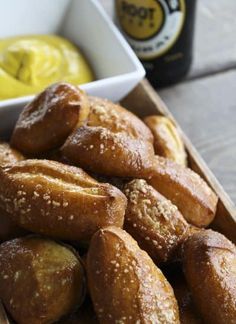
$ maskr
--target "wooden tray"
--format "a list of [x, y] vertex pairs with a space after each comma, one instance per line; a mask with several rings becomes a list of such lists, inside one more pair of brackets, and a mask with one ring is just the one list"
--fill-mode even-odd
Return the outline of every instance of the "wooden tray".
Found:
[[236, 243], [236, 209], [233, 203], [222, 187], [198, 153], [191, 142], [183, 132], [178, 124], [164, 103], [146, 79], [144, 80], [121, 102], [123, 106], [134, 112], [142, 118], [143, 117], [153, 114], [165, 115], [171, 118], [178, 128], [183, 138], [188, 155], [189, 167], [202, 176], [219, 197], [219, 201], [215, 219], [210, 227], [220, 232]]
[[[186, 135], [185, 135], [176, 121], [173, 117], [164, 103], [152, 87], [147, 80], [143, 80], [126, 98], [122, 100], [121, 104], [142, 118], [152, 114], [164, 115], [171, 118], [178, 128], [184, 141], [188, 156], [189, 167], [203, 177], [219, 197], [219, 203], [218, 203], [216, 216], [214, 222], [209, 226], [225, 235], [235, 243], [236, 243], [236, 209], [233, 203], [198, 153]], [[0, 324], [9, 324], [3, 307], [0, 300]]]

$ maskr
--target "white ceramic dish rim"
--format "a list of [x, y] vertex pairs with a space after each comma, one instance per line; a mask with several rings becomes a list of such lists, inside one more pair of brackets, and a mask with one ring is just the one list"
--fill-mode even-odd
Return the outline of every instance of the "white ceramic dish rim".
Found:
[[[134, 67], [134, 71], [120, 74], [119, 75], [96, 80], [92, 82], [81, 85], [79, 86], [89, 93], [91, 89], [97, 86], [104, 86], [108, 83], [114, 83], [122, 81], [124, 79], [132, 79], [136, 78], [140, 80], [145, 76], [145, 71], [142, 65], [137, 57], [119, 30], [105, 11], [101, 4], [98, 0], [88, 0], [92, 3], [103, 19], [107, 24], [110, 29], [125, 51], [127, 56], [132, 63]], [[15, 98], [10, 99], [0, 100], [0, 108], [8, 107], [12, 106], [25, 105], [33, 99], [37, 95], [30, 95], [28, 96], [23, 96]]]
[[[137, 71], [133, 71], [135, 72], [131, 72], [111, 77], [93, 81], [94, 82], [86, 83], [88, 84], [79, 85], [80, 88], [88, 92], [89, 94], [91, 87], [92, 89], [94, 85], [99, 84], [99, 86], [106, 85], [107, 81], [109, 81], [109, 83], [115, 83], [118, 81], [122, 81], [125, 75], [127, 81], [128, 78], [132, 79], [137, 75]], [[35, 98], [36, 95], [31, 95], [27, 96], [24, 96], [16, 98], [3, 100], [0, 100], [0, 108], [1, 108], [19, 105], [24, 105], [31, 101]]]

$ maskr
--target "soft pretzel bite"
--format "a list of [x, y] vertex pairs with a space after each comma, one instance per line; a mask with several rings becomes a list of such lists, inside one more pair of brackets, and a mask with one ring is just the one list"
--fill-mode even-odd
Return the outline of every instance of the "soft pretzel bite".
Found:
[[123, 226], [124, 215], [126, 206], [126, 199], [121, 191], [109, 184], [102, 184], [93, 179], [82, 170], [78, 168], [47, 160], [26, 160], [15, 164], [12, 166], [0, 169], [0, 207], [7, 211], [14, 222], [26, 229], [36, 233], [43, 234], [56, 238], [78, 241], [89, 241], [93, 233], [100, 228], [108, 225]]
[[123, 133], [112, 133], [111, 131], [101, 127], [94, 127], [82, 126], [75, 131], [67, 140], [62, 149], [63, 154], [70, 161], [89, 171], [110, 176], [131, 177], [137, 177], [140, 175], [144, 177], [148, 177], [152, 169], [154, 156], [152, 146], [142, 141], [130, 137]]
[[11, 145], [13, 146], [23, 153], [30, 155], [38, 155], [41, 153], [49, 151], [62, 145], [78, 123], [80, 123], [87, 118], [89, 111], [89, 106], [87, 97], [85, 93], [77, 87], [66, 83], [57, 83], [47, 88], [41, 93], [31, 102], [24, 108], [17, 122], [11, 138]]
[[173, 324], [179, 323], [178, 307], [171, 287], [160, 270], [155, 265], [147, 253], [140, 249], [134, 239], [127, 233], [123, 230], [115, 227], [109, 227], [100, 230], [93, 236], [88, 253], [87, 266], [87, 273], [90, 292], [96, 313], [100, 323], [106, 324], [115, 323], [134, 324], [132, 323], [164, 323]]
[[125, 186], [124, 191], [128, 201], [125, 217], [125, 228], [137, 241], [140, 247], [148, 253], [155, 262], [159, 263], [169, 261], [175, 258], [176, 251], [187, 235], [189, 226], [175, 205], [174, 205], [151, 186], [150, 187], [145, 180], [137, 179], [132, 181]]
[[24, 156], [21, 153], [14, 149], [10, 147], [10, 146], [8, 143], [0, 141], [0, 166], [9, 165], [7, 164], [12, 164], [18, 161], [24, 160]]
[[184, 243], [184, 272], [195, 302], [205, 322], [211, 324], [221, 324], [225, 323], [230, 324], [234, 324], [236, 317], [236, 246], [221, 234], [210, 230], [205, 230], [194, 234]]
[[156, 116], [149, 116], [144, 119], [145, 124], [149, 127], [154, 137], [154, 149], [156, 154], [163, 157], [168, 158], [182, 165], [186, 166], [187, 163], [186, 158], [186, 154], [183, 142], [174, 124], [168, 117], [160, 116], [154, 115]]
[[79, 257], [73, 250], [67, 247], [50, 240], [32, 236], [9, 241], [0, 245], [0, 297], [8, 311], [15, 321], [20, 324], [32, 324], [53, 323], [62, 317], [76, 309], [81, 303], [84, 297], [85, 290], [85, 284], [84, 271], [80, 262]]
[[87, 123], [88, 126], [93, 127], [99, 126], [104, 127], [115, 133], [122, 132], [128, 134], [132, 137], [141, 139], [149, 142], [153, 144], [153, 136], [151, 132], [147, 126], [135, 115], [123, 107], [110, 101], [106, 99], [95, 97], [90, 96], [89, 98], [90, 110]]
[[154, 156], [153, 137], [150, 131], [144, 123], [137, 117], [122, 107], [114, 104], [107, 100], [96, 98], [90, 98], [90, 113], [88, 118], [87, 125], [77, 128], [66, 141], [62, 148], [63, 154], [73, 163], [87, 170], [103, 175], [123, 177], [148, 177], [152, 169]]
[[204, 180], [200, 176], [190, 169], [182, 166], [170, 160], [156, 156], [155, 159], [156, 159], [152, 176], [148, 181], [155, 189], [177, 206], [179, 210], [188, 222], [199, 227], [206, 227], [211, 223], [215, 216], [218, 199], [214, 192], [210, 188]]

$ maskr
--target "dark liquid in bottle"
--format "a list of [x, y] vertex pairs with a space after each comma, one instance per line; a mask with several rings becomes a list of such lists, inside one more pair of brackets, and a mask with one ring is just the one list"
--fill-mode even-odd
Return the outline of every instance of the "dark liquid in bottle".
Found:
[[171, 84], [176, 82], [183, 78], [189, 70], [192, 60], [192, 53], [195, 15], [196, 0], [116, 0], [116, 11], [118, 24], [132, 47], [143, 64], [147, 73], [147, 77], [155, 87], [159, 87]]

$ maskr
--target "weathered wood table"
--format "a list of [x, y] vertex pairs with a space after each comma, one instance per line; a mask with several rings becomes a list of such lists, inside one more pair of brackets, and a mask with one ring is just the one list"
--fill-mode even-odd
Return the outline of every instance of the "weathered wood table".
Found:
[[[194, 61], [190, 72], [186, 79], [182, 82], [176, 85], [158, 91], [159, 95], [163, 98], [168, 107], [207, 163], [235, 204], [236, 202], [236, 39], [236, 22], [235, 18], [236, 8], [236, 0], [227, 0], [223, 1], [217, 0], [198, 0], [195, 41]], [[111, 15], [111, 4], [114, 2], [110, 0], [100, 0]]]

